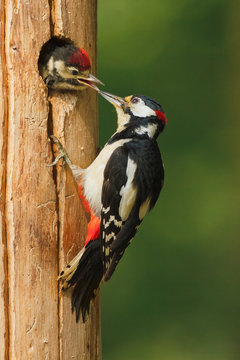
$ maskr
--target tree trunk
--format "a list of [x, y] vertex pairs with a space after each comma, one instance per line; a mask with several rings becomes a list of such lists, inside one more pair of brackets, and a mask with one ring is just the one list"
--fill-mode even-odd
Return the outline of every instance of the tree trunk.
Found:
[[72, 161], [82, 167], [88, 166], [95, 156], [97, 147], [97, 95], [93, 90], [87, 89], [80, 92], [48, 92], [38, 73], [38, 58], [42, 45], [53, 35], [61, 35], [71, 39], [87, 51], [92, 61], [92, 73], [96, 72], [96, 0], [65, 1], [61, 0], [42, 1], [2, 0], [0, 4], [1, 16], [0, 34], [1, 40], [0, 65], [0, 200], [0, 358], [13, 360], [26, 359], [43, 360], [100, 359], [99, 298], [91, 308], [90, 316], [85, 324], [75, 322], [75, 315], [71, 314], [70, 293], [61, 293], [57, 279], [59, 271], [73, 258], [83, 244], [86, 233], [87, 218], [80, 201], [73, 181], [66, 169], [58, 166], [57, 170], [45, 166], [53, 161], [52, 146], [48, 136], [54, 134], [64, 143]]

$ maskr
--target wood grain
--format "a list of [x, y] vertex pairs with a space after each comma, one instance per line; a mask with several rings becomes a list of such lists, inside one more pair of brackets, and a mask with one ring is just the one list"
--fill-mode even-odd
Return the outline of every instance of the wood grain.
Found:
[[87, 218], [78, 197], [74, 182], [65, 168], [47, 168], [46, 164], [52, 163], [53, 155], [49, 136], [53, 133], [64, 142], [71, 158], [78, 165], [85, 167], [95, 158], [97, 143], [97, 95], [90, 89], [78, 93], [72, 92], [48, 92], [38, 73], [37, 64], [39, 53], [42, 46], [52, 35], [62, 35], [70, 38], [87, 50], [92, 60], [94, 75], [96, 70], [96, 0], [72, 2], [56, 0], [36, 2], [14, 1], [1, 0], [1, 25], [0, 29], [1, 43], [0, 70], [0, 149], [1, 153], [0, 176], [1, 215], [0, 222], [0, 358], [14, 360], [24, 359], [44, 360], [87, 359], [96, 360], [100, 359], [99, 299], [91, 309], [91, 314], [86, 324], [76, 324], [70, 308], [70, 294], [62, 294], [57, 283], [58, 273], [82, 246], [86, 232]]
[[0, 1], [0, 12], [1, 16], [0, 27], [0, 37], [1, 41], [0, 58], [0, 130], [0, 155], [1, 153], [0, 162], [0, 350], [0, 358], [6, 360], [8, 359], [8, 300], [7, 265], [6, 240], [5, 217], [5, 189], [6, 181], [5, 183], [6, 175], [6, 149], [7, 127], [7, 98], [6, 94], [7, 86], [7, 80], [5, 72], [6, 68], [4, 46], [4, 35], [5, 13], [2, 8], [2, 5]]

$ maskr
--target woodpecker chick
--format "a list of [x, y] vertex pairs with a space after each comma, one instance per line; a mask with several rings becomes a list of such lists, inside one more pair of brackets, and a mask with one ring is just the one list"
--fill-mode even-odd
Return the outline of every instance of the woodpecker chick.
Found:
[[52, 138], [58, 147], [59, 153], [53, 165], [62, 157], [68, 164], [79, 187], [79, 192], [85, 207], [91, 214], [89, 230], [94, 219], [91, 235], [89, 235], [84, 247], [60, 275], [60, 279], [64, 280], [64, 288], [75, 285], [72, 300], [72, 310], [76, 309], [77, 321], [81, 310], [84, 322], [85, 316], [89, 309], [89, 304], [102, 280], [109, 281], [117, 265], [134, 236], [145, 215], [154, 207], [162, 187], [164, 178], [164, 171], [161, 156], [156, 139], [166, 124], [166, 117], [160, 104], [144, 95], [136, 95], [123, 98], [104, 92], [99, 92], [102, 96], [114, 105], [118, 116], [118, 129], [111, 137], [97, 157], [87, 169], [82, 169], [72, 164], [68, 156], [59, 141], [54, 137]]
[[44, 45], [41, 50], [38, 63], [39, 72], [45, 83], [50, 88], [64, 90], [81, 90], [86, 87], [90, 87], [97, 91], [99, 90], [96, 84], [104, 84], [90, 73], [91, 63], [88, 54], [84, 49], [76, 47], [72, 41], [55, 37], [53, 37], [46, 43]]

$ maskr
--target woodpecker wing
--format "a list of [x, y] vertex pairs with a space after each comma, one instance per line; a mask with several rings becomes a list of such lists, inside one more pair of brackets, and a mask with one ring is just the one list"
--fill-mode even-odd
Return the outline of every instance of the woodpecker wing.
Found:
[[101, 222], [101, 228], [100, 230], [101, 236], [102, 256], [104, 273], [105, 273], [110, 264], [112, 255], [111, 250], [111, 245], [115, 239], [122, 226], [123, 221], [119, 214], [119, 206], [121, 199], [120, 190], [127, 180], [126, 172], [126, 168], [128, 155], [126, 151], [123, 147], [118, 147], [113, 153], [108, 161], [104, 171], [104, 177], [102, 191], [102, 199]]
[[101, 232], [101, 240], [103, 264], [104, 276], [104, 280], [108, 281], [111, 277], [126, 248], [130, 243], [146, 213], [154, 206], [156, 202], [163, 184], [164, 172], [160, 153], [156, 142], [147, 140], [141, 140], [141, 147], [138, 141], [133, 140], [116, 149], [109, 159], [104, 172], [104, 177], [102, 193]]
[[134, 216], [133, 211], [135, 208], [137, 196], [137, 188], [134, 184], [133, 180], [136, 168], [136, 164], [129, 157], [128, 149], [124, 146], [123, 146], [116, 149], [111, 156], [106, 166], [104, 173], [104, 177], [102, 193], [101, 231], [101, 243], [102, 249], [103, 265], [105, 276], [105, 281], [109, 280], [118, 263], [130, 241], [134, 236], [141, 221], [138, 216]]

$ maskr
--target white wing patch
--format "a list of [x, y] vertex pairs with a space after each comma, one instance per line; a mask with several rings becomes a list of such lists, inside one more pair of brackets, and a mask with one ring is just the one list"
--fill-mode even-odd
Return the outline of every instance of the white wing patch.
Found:
[[136, 187], [133, 185], [133, 181], [135, 173], [137, 166], [132, 159], [128, 157], [127, 169], [126, 170], [127, 180], [126, 184], [122, 187], [120, 191], [120, 195], [122, 196], [120, 203], [119, 210], [119, 214], [123, 221], [126, 221], [132, 209], [136, 199], [137, 191]]
[[142, 220], [146, 214], [149, 208], [150, 203], [151, 199], [151, 198], [148, 197], [142, 204], [140, 207], [139, 212], [139, 219]]

